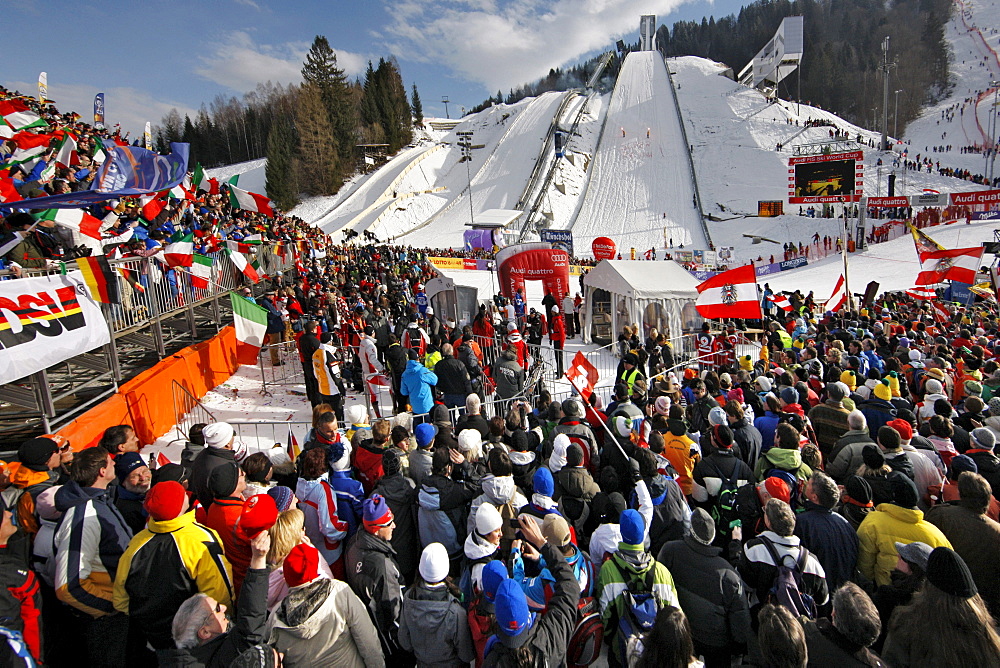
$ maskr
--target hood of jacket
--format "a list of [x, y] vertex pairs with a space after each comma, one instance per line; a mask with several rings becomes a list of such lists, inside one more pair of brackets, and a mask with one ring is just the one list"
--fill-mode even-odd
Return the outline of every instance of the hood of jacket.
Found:
[[661, 475], [655, 475], [650, 478], [644, 478], [652, 502], [654, 506], [658, 506], [664, 501], [667, 490], [667, 480], [665, 476]]
[[435, 487], [423, 484], [418, 494], [418, 503], [421, 508], [431, 511], [435, 511], [440, 509], [440, 491]]
[[474, 529], [467, 537], [464, 544], [464, 553], [467, 558], [473, 562], [488, 558], [496, 552], [500, 548], [488, 541]]
[[288, 631], [300, 638], [311, 638], [318, 632], [323, 621], [316, 613], [330, 597], [333, 585], [333, 581], [326, 578], [321, 578], [311, 583], [291, 589], [277, 611], [276, 621]]
[[454, 600], [450, 593], [444, 587], [432, 588], [423, 583], [408, 588], [403, 597], [407, 600], [405, 607], [407, 616], [415, 620], [419, 620], [421, 629], [435, 629], [440, 628], [448, 621], [449, 611]]
[[511, 450], [509, 454], [511, 461], [514, 466], [528, 466], [534, 463], [536, 456], [534, 452], [530, 451], [521, 451]]
[[613, 558], [618, 566], [623, 566], [628, 570], [637, 575], [645, 574], [653, 564], [653, 560], [650, 554], [644, 550], [642, 545], [631, 545], [621, 542], [618, 545], [618, 549]]
[[565, 467], [556, 474], [556, 478], [565, 495], [576, 498], [582, 498], [588, 495], [588, 488], [593, 481], [587, 470], [582, 467]]
[[490, 474], [482, 479], [481, 484], [483, 492], [492, 504], [497, 505], [505, 504], [511, 501], [516, 491], [516, 487], [513, 476], [507, 476], [497, 477]]
[[801, 453], [798, 449], [793, 450], [774, 447], [765, 453], [765, 458], [776, 468], [792, 472], [798, 469], [802, 464]]
[[427, 369], [420, 362], [419, 360], [407, 360], [406, 372], [418, 374], [419, 375], [423, 373]]
[[63, 513], [75, 506], [105, 495], [107, 490], [91, 487], [83, 488], [75, 480], [71, 480], [62, 486], [56, 494], [54, 499], [56, 509]]
[[11, 475], [10, 481], [12, 486], [21, 489], [25, 489], [33, 485], [46, 482], [52, 475], [52, 471], [35, 471], [25, 466], [18, 465]]
[[898, 521], [910, 524], [916, 524], [923, 520], [924, 516], [922, 510], [906, 508], [890, 503], [882, 503], [877, 506], [874, 512], [878, 512], [885, 513]]

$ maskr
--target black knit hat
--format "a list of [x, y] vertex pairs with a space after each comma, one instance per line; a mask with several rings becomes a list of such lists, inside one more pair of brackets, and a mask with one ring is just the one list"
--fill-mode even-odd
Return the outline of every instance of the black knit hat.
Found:
[[398, 451], [391, 449], [386, 449], [382, 455], [382, 465], [383, 471], [385, 476], [393, 475], [400, 472], [401, 468], [401, 464]]
[[50, 457], [58, 451], [58, 446], [55, 441], [48, 438], [38, 437], [26, 441], [22, 443], [18, 450], [18, 458], [22, 465], [31, 470], [36, 471], [49, 471], [47, 463]]
[[845, 482], [845, 491], [848, 497], [858, 505], [864, 506], [872, 503], [873, 494], [870, 484], [864, 479], [856, 475], [851, 475]]
[[917, 508], [918, 494], [917, 489], [913, 481], [906, 475], [897, 471], [888, 474], [888, 479], [892, 495], [892, 503], [903, 508]]
[[937, 547], [931, 553], [927, 563], [926, 577], [929, 582], [945, 593], [965, 599], [975, 596], [978, 592], [977, 588], [967, 565], [960, 555], [946, 547]]
[[579, 467], [583, 464], [584, 454], [580, 445], [573, 443], [571, 443], [567, 449], [566, 453], [567, 467]]
[[874, 470], [881, 469], [885, 464], [885, 458], [878, 446], [869, 444], [871, 445], [865, 445], [862, 450], [862, 458], [865, 465]]
[[213, 469], [209, 477], [208, 485], [209, 489], [215, 499], [227, 497], [233, 494], [237, 487], [239, 476], [239, 466], [234, 462], [226, 462]]

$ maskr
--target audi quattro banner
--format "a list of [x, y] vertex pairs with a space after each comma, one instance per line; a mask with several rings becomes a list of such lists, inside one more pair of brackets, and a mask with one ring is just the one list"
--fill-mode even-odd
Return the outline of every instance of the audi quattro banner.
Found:
[[0, 384], [14, 381], [106, 344], [110, 341], [107, 323], [99, 306], [90, 296], [79, 271], [65, 275], [0, 281]]
[[512, 299], [518, 289], [523, 289], [525, 280], [541, 280], [546, 290], [550, 291], [557, 300], [561, 300], [569, 290], [569, 257], [566, 251], [552, 248], [546, 243], [526, 243], [505, 248], [496, 254], [499, 273], [501, 291], [503, 295]]

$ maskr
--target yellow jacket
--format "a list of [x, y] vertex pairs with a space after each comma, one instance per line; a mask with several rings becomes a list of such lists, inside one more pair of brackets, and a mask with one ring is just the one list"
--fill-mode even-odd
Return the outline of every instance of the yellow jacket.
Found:
[[914, 542], [922, 542], [933, 548], [942, 546], [952, 548], [951, 544], [942, 532], [932, 524], [923, 519], [923, 512], [917, 509], [910, 509], [884, 502], [865, 518], [858, 529], [859, 545], [858, 568], [868, 578], [873, 580], [878, 585], [890, 585], [890, 574], [897, 564], [898, 558], [895, 542], [907, 544]]
[[700, 457], [691, 452], [694, 441], [685, 434], [678, 436], [669, 431], [664, 436], [664, 447], [662, 455], [669, 460], [678, 475], [677, 482], [686, 496], [690, 496], [693, 490], [693, 470]]

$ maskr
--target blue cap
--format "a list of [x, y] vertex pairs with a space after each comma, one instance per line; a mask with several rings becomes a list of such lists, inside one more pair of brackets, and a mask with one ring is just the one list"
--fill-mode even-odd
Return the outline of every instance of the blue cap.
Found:
[[538, 469], [533, 476], [533, 489], [534, 493], [549, 497], [553, 496], [554, 490], [554, 483], [552, 475], [549, 469], [543, 467]]
[[620, 523], [620, 527], [622, 538], [622, 542], [631, 545], [641, 545], [644, 541], [645, 523], [643, 518], [638, 511], [631, 509], [627, 509], [621, 514]]
[[483, 594], [486, 600], [491, 603], [495, 602], [497, 592], [501, 584], [508, 579], [508, 574], [505, 566], [503, 562], [499, 560], [491, 560], [483, 569], [481, 579], [483, 590]]
[[511, 579], [505, 579], [499, 586], [495, 599], [495, 616], [500, 633], [499, 637], [504, 644], [515, 647], [525, 643], [528, 635], [523, 632], [530, 628], [533, 622], [534, 616], [529, 610], [526, 596], [518, 583]]
[[429, 423], [422, 423], [417, 425], [414, 431], [418, 447], [425, 448], [436, 436], [438, 432], [437, 427]]

